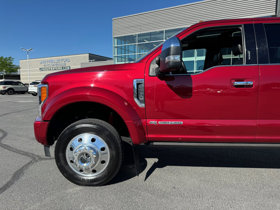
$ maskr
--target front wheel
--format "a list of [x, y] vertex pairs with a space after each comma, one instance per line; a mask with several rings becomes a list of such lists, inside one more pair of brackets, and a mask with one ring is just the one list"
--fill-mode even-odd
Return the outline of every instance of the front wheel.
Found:
[[7, 91], [8, 95], [13, 95], [15, 91], [12, 89], [8, 89]]
[[63, 175], [70, 181], [79, 185], [86, 185], [90, 186], [103, 185], [109, 182], [119, 171], [122, 161], [122, 155], [121, 140], [119, 135], [115, 129], [111, 125], [104, 121], [96, 119], [84, 119], [76, 122], [67, 127], [61, 134], [58, 139], [55, 150], [55, 158], [57, 166]]

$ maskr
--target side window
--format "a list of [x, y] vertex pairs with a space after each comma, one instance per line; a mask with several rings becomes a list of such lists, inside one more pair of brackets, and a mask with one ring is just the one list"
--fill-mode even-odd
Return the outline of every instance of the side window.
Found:
[[191, 49], [189, 50], [184, 50], [182, 54], [184, 65], [188, 72], [188, 74], [195, 74], [203, 72], [205, 62], [206, 50], [207, 49]]
[[244, 63], [242, 35], [241, 26], [237, 27], [211, 28], [202, 30], [195, 33], [189, 36], [182, 40], [183, 52], [183, 60], [187, 73], [191, 75], [201, 73], [206, 70], [215, 66], [222, 65], [241, 65]]
[[279, 36], [280, 32], [280, 24], [266, 24], [264, 25], [265, 27], [267, 39], [268, 44], [269, 54], [270, 63], [280, 63], [280, 40]]

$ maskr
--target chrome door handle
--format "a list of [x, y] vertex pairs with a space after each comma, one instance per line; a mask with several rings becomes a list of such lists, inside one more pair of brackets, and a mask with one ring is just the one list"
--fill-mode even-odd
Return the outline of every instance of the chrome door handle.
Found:
[[253, 81], [235, 81], [233, 84], [233, 86], [237, 87], [244, 86], [253, 86]]

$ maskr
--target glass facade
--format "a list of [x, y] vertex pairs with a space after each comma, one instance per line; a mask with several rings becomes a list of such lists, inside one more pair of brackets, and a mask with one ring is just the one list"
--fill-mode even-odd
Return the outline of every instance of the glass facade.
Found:
[[114, 45], [113, 50], [114, 63], [126, 63], [133, 62], [137, 60], [148, 53], [151, 50], [166, 40], [184, 29], [185, 28], [178, 28], [174, 29], [166, 30], [150, 32], [146, 33], [142, 33], [131, 35], [116, 37], [114, 37], [113, 44]]

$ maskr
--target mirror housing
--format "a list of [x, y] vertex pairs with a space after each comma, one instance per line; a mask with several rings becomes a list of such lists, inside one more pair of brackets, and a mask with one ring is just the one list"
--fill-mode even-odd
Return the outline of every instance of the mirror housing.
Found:
[[171, 38], [164, 42], [162, 48], [161, 53], [159, 57], [159, 61], [157, 59], [156, 63], [158, 64], [159, 63], [159, 71], [162, 73], [166, 73], [176, 71], [180, 69], [182, 65], [182, 52], [181, 43], [179, 39], [175, 36]]

